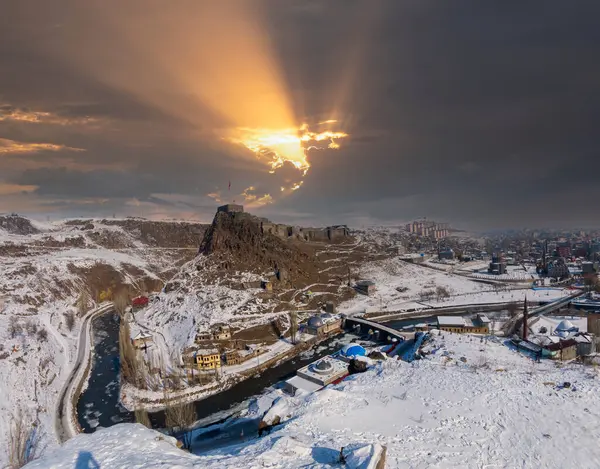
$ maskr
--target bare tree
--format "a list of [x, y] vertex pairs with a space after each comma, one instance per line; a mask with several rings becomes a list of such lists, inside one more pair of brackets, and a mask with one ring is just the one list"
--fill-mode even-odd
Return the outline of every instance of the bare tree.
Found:
[[47, 330], [44, 328], [42, 328], [38, 330], [37, 335], [37, 339], [42, 342], [43, 342], [47, 341], [48, 335]]
[[140, 294], [145, 296], [146, 295], [148, 294], [147, 287], [145, 280], [143, 278], [138, 281], [138, 287]]
[[89, 296], [87, 290], [82, 290], [77, 300], [76, 305], [77, 311], [80, 317], [84, 315], [87, 311], [88, 310]]
[[152, 427], [149, 417], [148, 413], [145, 409], [141, 408], [136, 408], [134, 412], [135, 417], [135, 421], [151, 429]]
[[146, 388], [146, 383], [145, 376], [143, 372], [143, 366], [141, 366], [140, 361], [137, 356], [137, 353], [131, 341], [130, 329], [128, 323], [122, 319], [119, 332], [119, 345], [120, 357], [121, 375], [125, 381], [137, 387], [144, 389]]
[[291, 341], [295, 346], [296, 342], [296, 338], [298, 327], [298, 318], [297, 313], [294, 311], [289, 313], [290, 324]]
[[446, 299], [450, 297], [450, 293], [446, 287], [442, 286], [438, 286], [436, 287], [436, 291], [435, 293], [438, 301], [441, 299]]
[[27, 423], [26, 417], [21, 409], [18, 409], [16, 413], [11, 417], [11, 421], [9, 435], [9, 441], [8, 456], [10, 469], [18, 469], [22, 467], [40, 456], [41, 450], [39, 429], [35, 423], [31, 424]]
[[12, 316], [9, 319], [8, 333], [9, 332], [11, 338], [14, 338], [23, 331], [23, 327], [21, 323], [20, 324], [17, 316]]
[[35, 335], [38, 331], [38, 327], [36, 323], [31, 320], [28, 320], [25, 326], [27, 333], [30, 336]]
[[116, 312], [122, 316], [127, 308], [129, 301], [129, 297], [128, 293], [126, 289], [121, 289], [113, 295], [113, 302]]
[[170, 395], [165, 386], [164, 391], [165, 417], [165, 426], [170, 429], [172, 433], [180, 433], [182, 438], [183, 447], [186, 449], [191, 449], [191, 445], [192, 431], [191, 427], [196, 420], [196, 414], [194, 405], [192, 403], [177, 405], [174, 404], [174, 400]]
[[514, 301], [508, 304], [507, 308], [510, 317], [513, 318], [518, 314], [518, 304]]
[[75, 316], [74, 312], [70, 311], [65, 313], [64, 314], [65, 320], [65, 324], [69, 331], [72, 331], [74, 327], [75, 321]]

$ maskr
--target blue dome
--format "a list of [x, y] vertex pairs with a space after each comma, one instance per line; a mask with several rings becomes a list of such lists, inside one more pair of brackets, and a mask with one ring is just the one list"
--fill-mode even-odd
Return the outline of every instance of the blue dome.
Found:
[[312, 316], [308, 321], [308, 326], [314, 328], [318, 328], [324, 325], [321, 317], [319, 316]]
[[344, 346], [341, 351], [343, 355], [347, 357], [360, 356], [366, 356], [366, 350], [360, 345], [353, 343], [351, 343]]

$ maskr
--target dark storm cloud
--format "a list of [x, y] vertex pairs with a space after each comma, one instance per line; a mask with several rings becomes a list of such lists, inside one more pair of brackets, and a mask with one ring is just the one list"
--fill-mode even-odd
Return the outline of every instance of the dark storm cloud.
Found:
[[[531, 225], [594, 224], [594, 201], [600, 196], [596, 176], [600, 171], [600, 143], [596, 129], [600, 116], [600, 52], [599, 3], [595, 1], [455, 2], [387, 0], [271, 1], [257, 2], [293, 98], [296, 115], [315, 121], [335, 116], [350, 135], [339, 150], [310, 150], [311, 167], [302, 189], [259, 211], [276, 219], [322, 222], [393, 222], [419, 216], [435, 217], [478, 228]], [[0, 184], [38, 188], [21, 200], [36, 196], [62, 213], [110, 211], [147, 214], [210, 213], [212, 200], [228, 200], [227, 181], [232, 180], [236, 194], [251, 186], [259, 193], [275, 193], [283, 178], [293, 178], [286, 170], [275, 177], [254, 165], [251, 157], [236, 159], [221, 142], [199, 142], [194, 133], [203, 132], [181, 117], [203, 111], [181, 90], [171, 89], [172, 101], [190, 109], [177, 115], [109, 83], [49, 53], [46, 44], [63, 42], [82, 13], [68, 1], [37, 3], [3, 1], [5, 14], [0, 19], [0, 67], [12, 73], [0, 73], [0, 105], [51, 112], [66, 118], [95, 118], [95, 126], [62, 126], [0, 121], [0, 138], [86, 149], [74, 155], [67, 152], [37, 153], [10, 159], [0, 156]], [[120, 51], [107, 30], [106, 40], [118, 55]], [[4, 202], [0, 210], [13, 210]]]

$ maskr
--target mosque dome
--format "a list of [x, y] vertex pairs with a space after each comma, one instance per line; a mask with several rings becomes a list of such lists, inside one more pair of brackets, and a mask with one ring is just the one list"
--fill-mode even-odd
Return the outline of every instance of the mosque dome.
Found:
[[332, 369], [333, 367], [331, 363], [329, 361], [325, 360], [319, 360], [314, 366], [314, 371], [321, 374], [325, 374], [329, 373]]
[[578, 329], [569, 321], [570, 320], [564, 319], [556, 326], [556, 330], [559, 331], [570, 331], [574, 329]]
[[344, 356], [349, 357], [362, 356], [366, 356], [366, 350], [361, 345], [353, 343], [351, 343], [344, 346], [341, 351]]
[[319, 316], [312, 316], [308, 321], [308, 326], [312, 328], [318, 328], [323, 326], [323, 321], [321, 317]]

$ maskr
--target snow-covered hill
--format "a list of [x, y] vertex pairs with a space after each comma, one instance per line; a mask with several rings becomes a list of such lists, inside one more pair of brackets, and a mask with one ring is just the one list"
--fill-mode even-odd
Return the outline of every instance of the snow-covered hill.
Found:
[[[123, 287], [134, 293], [142, 289], [161, 287], [164, 280], [169, 278], [178, 267], [196, 254], [203, 228], [198, 224], [173, 222], [154, 222], [137, 219], [115, 220], [75, 220], [53, 223], [41, 223], [15, 216], [0, 217], [0, 417], [0, 446], [5, 447], [12, 417], [21, 412], [26, 425], [37, 424], [43, 444], [55, 445], [54, 416], [57, 396], [75, 360], [76, 342], [81, 324], [81, 314], [102, 299], [110, 299], [110, 294]], [[0, 452], [0, 467], [4, 467], [7, 452]]]
[[[561, 365], [550, 361], [536, 363], [512, 350], [496, 339], [485, 341], [478, 337], [443, 333], [426, 346], [427, 358], [410, 364], [389, 360], [376, 364], [365, 373], [352, 376], [339, 384], [305, 397], [281, 397], [277, 404], [283, 422], [268, 435], [195, 456], [176, 449], [171, 439], [137, 425], [123, 424], [88, 435], [80, 435], [66, 443], [62, 448], [29, 465], [28, 469], [41, 468], [102, 467], [119, 468], [241, 468], [264, 467], [285, 469], [338, 467], [339, 452], [343, 446], [348, 451], [360, 448], [359, 454], [368, 455], [379, 445], [387, 447], [386, 468], [557, 468], [574, 467], [588, 469], [600, 467], [600, 448], [597, 444], [600, 433], [600, 377], [595, 369], [576, 365]], [[368, 456], [361, 462], [366, 469]]]

